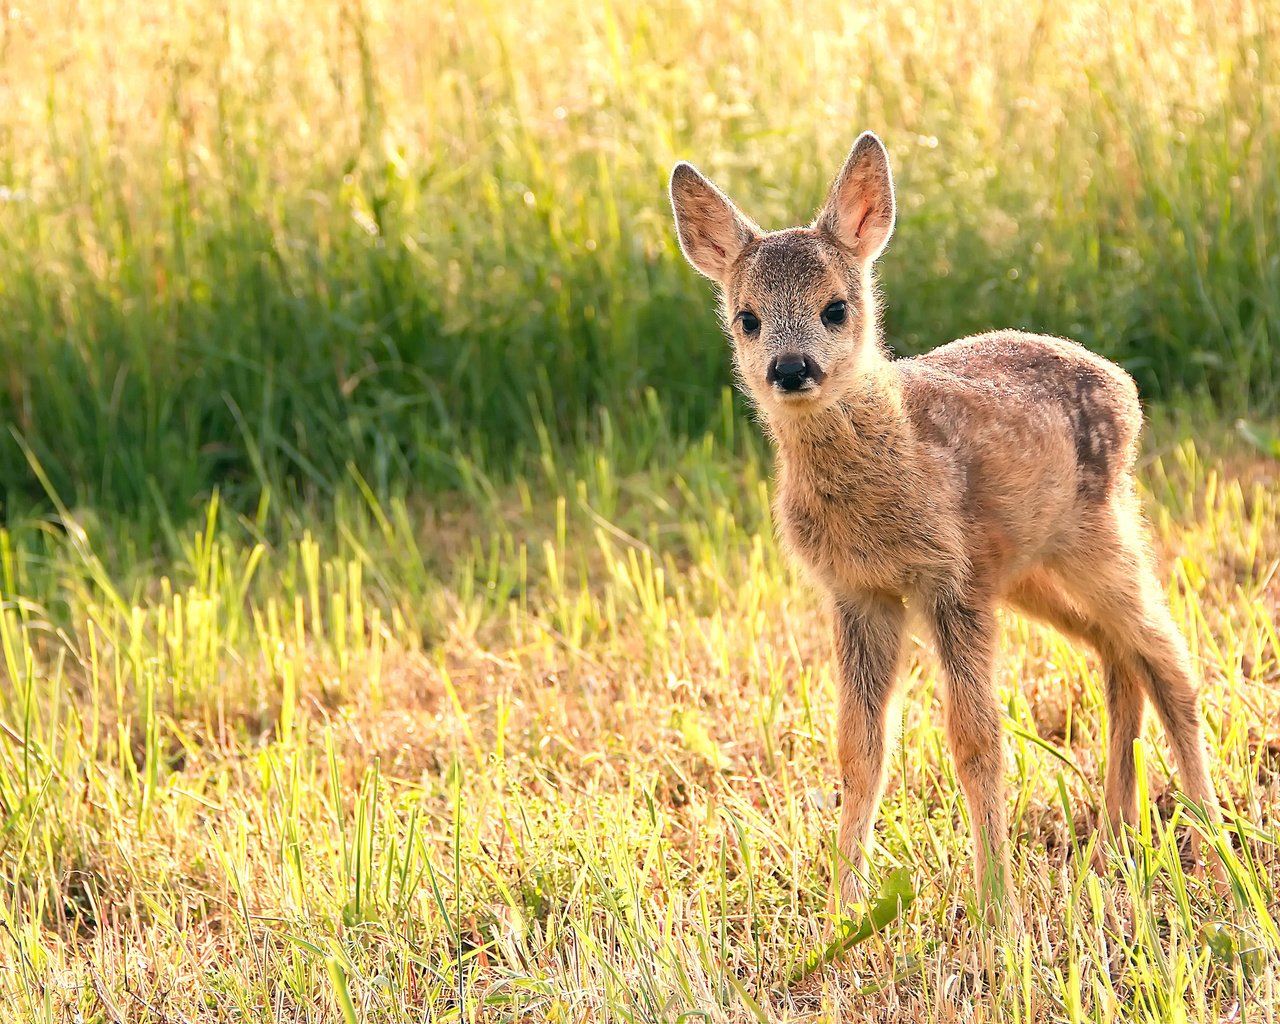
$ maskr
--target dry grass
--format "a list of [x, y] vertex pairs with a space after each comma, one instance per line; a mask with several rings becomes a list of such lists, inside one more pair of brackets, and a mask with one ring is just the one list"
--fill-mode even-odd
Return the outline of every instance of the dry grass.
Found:
[[1053, 635], [1010, 619], [998, 683], [1007, 700], [1017, 893], [1029, 927], [1020, 935], [982, 927], [972, 911], [964, 809], [939, 730], [932, 660], [914, 656], [875, 864], [887, 884], [876, 933], [799, 981], [794, 967], [821, 953], [833, 818], [832, 681], [822, 612], [770, 540], [767, 456], [733, 399], [706, 289], [678, 258], [662, 187], [673, 158], [692, 157], [773, 226], [806, 216], [857, 130], [874, 127], [891, 146], [900, 185], [900, 231], [883, 263], [889, 341], [903, 353], [992, 325], [1066, 333], [1126, 362], [1152, 399], [1204, 388], [1227, 410], [1273, 408], [1280, 389], [1278, 3], [942, 1], [888, 5], [667, 0], [657, 4], [204, 0], [11, 0], [0, 9], [0, 630], [0, 1019], [38, 1022], [889, 1020], [1280, 1020], [1280, 639], [1280, 492], [1276, 467], [1226, 439], [1166, 423], [1143, 473], [1173, 601], [1203, 674], [1214, 763], [1237, 833], [1232, 892], [1217, 895], [1183, 870], [1175, 837], [1190, 815], [1169, 787], [1165, 747], [1153, 733], [1141, 747], [1153, 813], [1104, 877], [1089, 873], [1104, 726], [1096, 666]]
[[1100, 795], [1103, 711], [1095, 665], [1053, 634], [1009, 619], [998, 683], [1008, 708], [1017, 895], [1029, 925], [1023, 935], [985, 929], [972, 911], [963, 803], [942, 743], [931, 658], [914, 657], [875, 865], [914, 893], [900, 914], [843, 960], [791, 985], [794, 966], [820, 950], [833, 818], [832, 686], [823, 618], [810, 591], [785, 568], [769, 535], [764, 462], [752, 445], [738, 459], [715, 454], [711, 441], [673, 448], [646, 473], [615, 479], [606, 452], [548, 469], [559, 483], [494, 494], [453, 513], [354, 503], [310, 511], [333, 535], [254, 543], [249, 523], [215, 515], [165, 578], [145, 569], [115, 581], [78, 532], [3, 542], [5, 684], [0, 714], [1, 997], [17, 1020], [65, 1021], [362, 1020], [987, 1019], [1275, 1020], [1280, 1013], [1277, 877], [1280, 869], [1280, 677], [1277, 466], [1239, 453], [1206, 462], [1189, 441], [1155, 452], [1144, 473], [1175, 607], [1205, 679], [1205, 712], [1222, 793], [1241, 822], [1232, 895], [1217, 895], [1181, 867], [1173, 825], [1188, 816], [1169, 788], [1165, 746], [1149, 729], [1143, 778], [1155, 808], [1108, 877], [1085, 869]]

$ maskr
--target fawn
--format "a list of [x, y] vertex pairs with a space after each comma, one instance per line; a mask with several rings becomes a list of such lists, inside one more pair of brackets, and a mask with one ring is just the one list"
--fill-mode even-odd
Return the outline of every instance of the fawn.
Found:
[[1148, 699], [1165, 727], [1187, 795], [1216, 820], [1216, 803], [1189, 656], [1155, 575], [1135, 488], [1134, 467], [1142, 416], [1135, 384], [1124, 370], [1069, 340], [1005, 330], [957, 340], [916, 358], [891, 359], [882, 341], [873, 268], [895, 225], [895, 196], [887, 153], [875, 134], [859, 136], [812, 226], [763, 231], [688, 162], [676, 164], [669, 184], [680, 246], [691, 265], [718, 285], [738, 384], [762, 415], [777, 452], [775, 514], [784, 544], [830, 596], [838, 677], [837, 745], [842, 799], [832, 903], [858, 901], [887, 759], [887, 718], [903, 647], [908, 605], [922, 615], [934, 638], [946, 681], [945, 728], [969, 812], [979, 897], [990, 910], [1008, 892], [1008, 845], [1001, 710], [992, 692], [996, 605], [1004, 602], [1093, 647], [1103, 661], [1108, 729], [1105, 800], [1112, 831], [1137, 818], [1134, 752]]

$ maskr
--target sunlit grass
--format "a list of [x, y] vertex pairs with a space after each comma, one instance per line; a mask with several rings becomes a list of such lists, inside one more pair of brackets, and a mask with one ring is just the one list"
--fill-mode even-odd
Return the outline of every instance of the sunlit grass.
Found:
[[397, 500], [373, 503], [348, 486], [337, 504], [305, 512], [321, 532], [257, 541], [253, 522], [211, 503], [205, 528], [174, 539], [180, 554], [160, 572], [103, 558], [67, 509], [55, 524], [0, 536], [4, 679], [0, 717], [1, 999], [25, 1020], [130, 1020], [337, 1019], [346, 991], [357, 1020], [636, 1020], [785, 1018], [1275, 1020], [1280, 989], [1276, 878], [1280, 869], [1280, 646], [1275, 621], [1280, 521], [1275, 465], [1228, 445], [1223, 461], [1188, 441], [1154, 445], [1143, 477], [1176, 615], [1196, 651], [1217, 778], [1236, 827], [1231, 893], [1219, 895], [1181, 867], [1175, 832], [1190, 816], [1168, 787], [1168, 754], [1154, 726], [1143, 745], [1143, 785], [1154, 807], [1109, 876], [1090, 873], [1105, 726], [1097, 665], [1053, 634], [1009, 618], [998, 682], [1008, 713], [1015, 889], [1026, 932], [989, 931], [973, 911], [963, 806], [940, 731], [934, 663], [921, 646], [913, 656], [875, 867], [913, 890], [911, 905], [834, 966], [805, 969], [822, 951], [833, 789], [833, 685], [818, 598], [786, 568], [769, 532], [765, 460], [754, 445], [729, 458], [722, 433], [662, 449], [646, 472], [616, 475], [617, 449], [545, 461], [546, 479], [439, 510]]
[[[1278, 5], [1034, 4], [660, 3], [408, 4], [377, 0], [120, 3], [10, 0], [0, 17], [0, 1020], [50, 1022], [768, 1019], [1270, 1021], [1280, 1018], [1280, 638], [1280, 486], [1269, 414], [1280, 396]], [[1191, 821], [1155, 726], [1141, 746], [1143, 786], [1154, 808], [1105, 876], [1092, 874], [1105, 726], [1096, 663], [1051, 633], [1008, 618], [997, 682], [1007, 711], [1015, 886], [1025, 930], [985, 928], [973, 907], [964, 807], [938, 724], [936, 667], [914, 646], [874, 865], [885, 894], [846, 955], [834, 958], [823, 919], [834, 821], [833, 687], [823, 612], [772, 542], [765, 444], [731, 395], [709, 289], [678, 260], [663, 188], [673, 159], [693, 158], [772, 228], [807, 217], [852, 138], [867, 127], [886, 138], [900, 188], [898, 234], [882, 265], [889, 343], [906, 353], [991, 325], [1064, 333], [1126, 363], [1159, 409], [1142, 476], [1172, 603], [1201, 673], [1216, 776], [1230, 812], [1229, 892], [1215, 892], [1182, 868], [1176, 837]], [[1249, 447], [1219, 425], [1243, 414]]]

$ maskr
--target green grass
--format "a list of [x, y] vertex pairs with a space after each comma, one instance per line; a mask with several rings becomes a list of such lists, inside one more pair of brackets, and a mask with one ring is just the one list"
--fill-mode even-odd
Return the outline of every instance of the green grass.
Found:
[[833, 684], [819, 599], [787, 569], [770, 535], [766, 456], [730, 419], [703, 440], [656, 445], [647, 471], [619, 474], [620, 444], [544, 461], [544, 477], [448, 503], [367, 500], [353, 483], [329, 503], [297, 510], [301, 525], [283, 541], [260, 540], [255, 520], [211, 503], [204, 528], [172, 536], [173, 556], [157, 566], [115, 557], [130, 541], [69, 511], [0, 536], [0, 639], [8, 685], [0, 689], [0, 998], [15, 1020], [595, 1020], [756, 1019], [1275, 1020], [1280, 1009], [1280, 641], [1276, 628], [1280, 535], [1275, 466], [1223, 438], [1192, 444], [1185, 423], [1158, 427], [1142, 476], [1175, 611], [1202, 675], [1214, 769], [1236, 833], [1229, 894], [1184, 871], [1175, 836], [1191, 817], [1170, 786], [1166, 746], [1153, 726], [1141, 747], [1145, 817], [1108, 875], [1088, 870], [1101, 789], [1104, 716], [1097, 665], [1057, 636], [1009, 617], [997, 681], [1007, 712], [1016, 901], [1028, 922], [1024, 934], [988, 929], [974, 909], [962, 800], [942, 738], [935, 663], [921, 648], [913, 653], [874, 869], [909, 899], [890, 898], [850, 953], [825, 966], [824, 911], [834, 816]]
[[[262, 1], [152, 5], [56, 1], [16, 5], [0, 34], [0, 323], [0, 415], [30, 444], [69, 503], [129, 513], [195, 515], [216, 484], [244, 508], [266, 487], [326, 495], [356, 462], [378, 494], [398, 484], [456, 487], [458, 452], [509, 478], [544, 430], [561, 443], [590, 435], [597, 408], [610, 408], [619, 433], [632, 431], [634, 396], [656, 387], [677, 433], [698, 433], [717, 418], [728, 362], [705, 287], [677, 255], [663, 187], [674, 159], [693, 158], [771, 227], [807, 218], [856, 133], [872, 127], [888, 142], [900, 187], [900, 231], [882, 265], [890, 342], [914, 352], [978, 329], [1010, 325], [1072, 336], [1129, 366], [1150, 398], [1206, 390], [1231, 408], [1275, 408], [1280, 394], [1280, 224], [1279, 6], [1267, 0], [1219, 11], [1187, 2], [994, 5], [968, 0], [881, 9], [736, 0], [626, 5], [547, 0], [516, 13], [506, 4]], [[0, 478], [9, 515], [45, 498], [18, 444], [0, 433]]]
[[[52, 0], [0, 10], [0, 878], [0, 1019], [39, 1022], [880, 1020], [1280, 1020], [1280, 469], [1280, 254], [1278, 5], [929, 3], [876, 9], [841, 3], [497, 4], [179, 0], [167, 5]], [[1202, 674], [1212, 754], [1234, 837], [1230, 891], [1216, 892], [1182, 867], [1176, 838], [1192, 824], [1154, 725], [1141, 746], [1147, 815], [1104, 875], [1090, 872], [1105, 725], [1096, 664], [1050, 632], [1007, 618], [997, 684], [1006, 708], [1019, 932], [984, 926], [973, 904], [964, 808], [938, 723], [935, 663], [915, 645], [874, 868], [885, 888], [866, 918], [825, 937], [834, 783], [833, 688], [824, 615], [773, 543], [765, 444], [732, 393], [709, 290], [678, 258], [663, 187], [674, 159], [692, 158], [770, 227], [807, 218], [857, 131], [885, 137], [899, 184], [899, 233], [882, 264], [889, 342], [905, 353], [994, 325], [1069, 334], [1130, 367], [1155, 411], [1141, 475], [1174, 610]]]

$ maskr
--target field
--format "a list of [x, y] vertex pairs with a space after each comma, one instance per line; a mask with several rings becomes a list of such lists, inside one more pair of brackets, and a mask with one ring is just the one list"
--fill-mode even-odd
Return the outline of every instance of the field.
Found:
[[[664, 2], [654, 5], [340, 2], [20, 0], [0, 12], [0, 654], [0, 1019], [43, 1022], [769, 1020], [1280, 1021], [1280, 156], [1280, 6], [1260, 4], [895, 5]], [[1097, 662], [1051, 632], [1007, 616], [997, 685], [1006, 711], [1016, 896], [1025, 927], [988, 927], [972, 903], [967, 822], [941, 731], [936, 666], [924, 643], [913, 644], [874, 867], [884, 889], [863, 930], [832, 947], [824, 914], [835, 818], [834, 693], [822, 604], [773, 541], [767, 444], [733, 391], [709, 288], [678, 259], [663, 187], [673, 159], [691, 157], [771, 227], [806, 218], [860, 128], [886, 139], [899, 181], [899, 232], [881, 265], [889, 344], [907, 353], [992, 325], [1068, 334], [1127, 365], [1151, 410], [1140, 479], [1170, 597], [1204, 683], [1204, 711], [1228, 824], [1209, 838], [1228, 858], [1229, 887], [1218, 892], [1182, 864], [1178, 839], [1201, 825], [1178, 795], [1159, 728], [1148, 725], [1139, 779], [1153, 809], [1102, 873], [1092, 872], [1105, 724]]]
[[264, 544], [254, 522], [210, 505], [207, 529], [173, 539], [181, 555], [122, 590], [93, 553], [90, 526], [48, 532], [2, 550], [5, 592], [49, 596], [12, 602], [2, 620], [7, 673], [0, 768], [6, 901], [1, 992], [22, 1019], [128, 1021], [336, 1019], [348, 994], [354, 1020], [628, 1020], [801, 1018], [1093, 1020], [1274, 1020], [1280, 1007], [1280, 817], [1280, 646], [1275, 623], [1280, 516], [1274, 464], [1241, 454], [1207, 463], [1191, 441], [1154, 443], [1144, 477], [1175, 607], [1202, 672], [1216, 775], [1240, 823], [1233, 895], [1225, 899], [1182, 870], [1174, 830], [1187, 815], [1168, 788], [1165, 746], [1149, 735], [1143, 784], [1158, 807], [1109, 876], [1087, 870], [1101, 780], [1101, 695], [1097, 666], [1054, 635], [1009, 619], [998, 685], [1008, 708], [1017, 896], [1031, 926], [1020, 937], [987, 930], [973, 914], [963, 804], [941, 737], [932, 659], [913, 656], [876, 868], [904, 869], [915, 900], [843, 962], [790, 985], [822, 941], [834, 785], [833, 692], [823, 616], [812, 593], [787, 571], [769, 534], [765, 459], [730, 422], [698, 444], [657, 443], [650, 472], [616, 475], [617, 453], [600, 447], [567, 464], [549, 459], [537, 485], [489, 496], [480, 489], [446, 509], [368, 502], [335, 511], [336, 529]]

